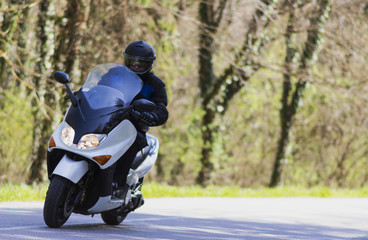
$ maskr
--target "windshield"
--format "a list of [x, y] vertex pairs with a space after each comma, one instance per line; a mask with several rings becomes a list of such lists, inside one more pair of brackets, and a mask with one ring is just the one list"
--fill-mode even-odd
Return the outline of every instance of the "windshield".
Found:
[[81, 89], [85, 96], [91, 108], [98, 109], [115, 106], [124, 107], [128, 106], [136, 95], [139, 93], [143, 85], [142, 81], [135, 73], [125, 66], [115, 63], [108, 63], [106, 64], [101, 64], [94, 67], [90, 72], [85, 83]]
[[65, 120], [75, 131], [74, 143], [77, 143], [80, 138], [85, 134], [90, 133], [109, 133], [116, 125], [120, 123], [122, 119], [120, 117], [123, 109], [128, 108], [136, 95], [141, 91], [143, 84], [142, 80], [132, 71], [123, 65], [112, 63], [96, 65], [90, 72], [85, 83], [79, 92], [77, 93], [78, 105], [70, 107], [66, 116]]

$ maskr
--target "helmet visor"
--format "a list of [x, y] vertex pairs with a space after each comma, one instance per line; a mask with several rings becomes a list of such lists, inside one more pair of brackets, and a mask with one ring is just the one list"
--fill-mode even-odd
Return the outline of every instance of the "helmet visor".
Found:
[[154, 61], [155, 60], [145, 60], [137, 57], [126, 55], [128, 54], [124, 54], [124, 65], [126, 66], [138, 74], [143, 74], [147, 72], [152, 69]]

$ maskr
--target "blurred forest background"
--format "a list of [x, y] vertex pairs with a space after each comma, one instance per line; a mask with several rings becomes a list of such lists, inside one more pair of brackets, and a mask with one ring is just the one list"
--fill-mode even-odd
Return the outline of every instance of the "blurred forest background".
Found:
[[0, 0], [0, 183], [33, 183], [46, 181], [46, 148], [50, 135], [61, 120], [70, 102], [64, 100], [65, 92], [63, 86], [52, 80], [50, 76], [56, 69], [71, 74], [73, 90], [78, 90], [94, 65], [109, 62], [122, 63], [122, 51], [131, 41], [145, 40], [154, 47], [158, 57], [153, 71], [166, 82], [169, 99], [170, 118], [164, 126], [149, 130], [160, 139], [160, 154], [155, 167], [148, 176], [148, 180], [177, 185], [201, 184], [232, 185], [243, 187], [262, 187], [283, 185], [347, 187], [368, 186], [368, 130], [367, 119], [368, 77], [366, 63], [368, 55], [368, 4], [366, 0], [114, 0]]

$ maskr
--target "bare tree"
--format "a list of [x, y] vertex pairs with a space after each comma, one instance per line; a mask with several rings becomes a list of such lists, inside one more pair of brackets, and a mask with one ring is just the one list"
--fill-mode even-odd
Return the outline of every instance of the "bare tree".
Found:
[[[36, 104], [34, 116], [36, 122], [33, 135], [34, 139], [34, 145], [32, 155], [32, 161], [29, 182], [37, 181], [38, 182], [42, 180], [42, 165], [45, 161], [47, 149], [47, 142], [52, 132], [53, 126], [59, 121], [58, 116], [60, 113], [60, 92], [57, 90], [55, 82], [50, 79], [51, 72], [56, 68], [71, 74], [74, 67], [76, 59], [78, 58], [78, 49], [81, 27], [85, 21], [85, 11], [87, 3], [81, 0], [77, 0], [69, 1], [64, 16], [67, 20], [66, 26], [58, 26], [61, 33], [55, 32], [55, 14], [52, 10], [54, 6], [50, 8], [50, 4], [56, 4], [51, 0], [49, 1], [45, 0], [40, 3], [40, 10], [38, 24], [39, 34], [40, 38], [38, 47], [41, 54], [38, 64], [39, 77], [35, 78], [35, 83], [37, 90]], [[52, 35], [49, 31], [53, 31], [52, 34], [58, 34], [56, 42], [48, 36]], [[56, 49], [54, 55], [52, 49], [56, 44]]]
[[67, 7], [63, 16], [63, 18], [67, 19], [65, 26], [55, 26], [59, 28], [58, 35], [56, 41], [56, 47], [55, 52], [53, 56], [53, 63], [56, 68], [66, 72], [72, 76], [74, 66], [79, 54], [79, 47], [83, 28], [85, 28], [86, 21], [88, 17], [88, 13], [87, 9], [89, 8], [90, 0], [72, 0], [68, 2]]
[[258, 55], [266, 40], [265, 35], [260, 33], [266, 30], [278, 1], [274, 0], [262, 0], [253, 17], [249, 24], [248, 29], [245, 36], [245, 40], [240, 50], [235, 54], [234, 61], [225, 69], [221, 75], [217, 77], [214, 75], [212, 59], [214, 52], [214, 39], [223, 15], [227, 1], [219, 1], [216, 6], [215, 2], [205, 0], [200, 3], [199, 11], [200, 21], [199, 69], [199, 78], [201, 105], [204, 112], [201, 125], [202, 137], [203, 145], [201, 155], [201, 169], [196, 180], [197, 184], [206, 185], [210, 179], [210, 174], [213, 169], [213, 165], [210, 160], [211, 154], [213, 147], [213, 133], [216, 129], [215, 124], [215, 120], [216, 116], [224, 114], [228, 107], [229, 102], [240, 90], [244, 84], [259, 68], [254, 56]]
[[52, 0], [42, 0], [39, 4], [39, 12], [37, 26], [37, 32], [39, 37], [38, 42], [37, 49], [40, 54], [38, 61], [36, 64], [37, 74], [34, 80], [34, 84], [36, 88], [34, 104], [34, 114], [35, 124], [33, 134], [33, 149], [31, 155], [30, 175], [28, 179], [29, 183], [36, 182], [40, 182], [43, 180], [42, 171], [42, 165], [46, 157], [47, 145], [47, 141], [50, 135], [50, 130], [52, 122], [51, 114], [49, 115], [51, 109], [47, 108], [47, 103], [50, 102], [53, 96], [53, 88], [54, 83], [52, 81], [48, 81], [52, 70], [51, 55], [54, 44], [54, 39], [51, 38], [54, 27], [55, 12], [53, 11], [54, 7], [49, 6], [56, 3]]
[[205, 0], [200, 2], [199, 9], [199, 14], [201, 23], [200, 28], [199, 53], [199, 78], [200, 94], [202, 99], [202, 107], [205, 112], [202, 122], [202, 137], [203, 143], [201, 161], [202, 167], [197, 178], [197, 183], [203, 184], [209, 180], [211, 171], [213, 170], [213, 166], [210, 160], [210, 154], [212, 150], [213, 136], [212, 132], [213, 130], [210, 125], [214, 121], [215, 115], [215, 110], [210, 106], [206, 100], [206, 98], [216, 79], [214, 73], [212, 59], [214, 51], [214, 37], [217, 31], [223, 15], [227, 0], [222, 0], [218, 2], [218, 6], [214, 5], [217, 3]]
[[271, 179], [269, 186], [274, 187], [280, 183], [282, 175], [283, 160], [285, 162], [286, 154], [286, 149], [289, 142], [290, 129], [299, 107], [299, 103], [303, 97], [306, 85], [310, 76], [309, 72], [311, 67], [314, 63], [318, 53], [318, 49], [320, 45], [324, 26], [325, 23], [328, 18], [330, 10], [330, 4], [329, 0], [320, 0], [316, 1], [316, 6], [309, 19], [310, 24], [307, 33], [307, 38], [306, 40], [298, 62], [297, 72], [295, 74], [298, 79], [292, 94], [291, 79], [293, 75], [292, 67], [296, 54], [296, 50], [294, 47], [295, 42], [292, 42], [296, 27], [295, 10], [298, 6], [297, 1], [291, 0], [289, 6], [291, 6], [289, 16], [289, 20], [285, 36], [286, 36], [286, 50], [284, 82], [283, 86], [282, 105], [280, 112], [281, 136], [280, 136]]

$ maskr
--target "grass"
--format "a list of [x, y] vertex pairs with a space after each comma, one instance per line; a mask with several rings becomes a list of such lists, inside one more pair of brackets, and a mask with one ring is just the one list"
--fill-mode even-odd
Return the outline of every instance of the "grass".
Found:
[[205, 188], [202, 188], [198, 186], [186, 186], [180, 187], [164, 185], [156, 183], [149, 183], [143, 187], [143, 195], [149, 197], [368, 197], [368, 188], [354, 189], [334, 189], [326, 187], [319, 187], [307, 188], [294, 186], [270, 188], [253, 189], [249, 188], [231, 187], [209, 186]]
[[45, 197], [47, 189], [48, 186], [46, 184], [38, 185], [26, 185], [24, 184], [20, 185], [6, 184], [2, 184], [4, 185], [0, 185], [0, 202], [9, 201], [43, 201]]
[[[146, 183], [143, 188], [143, 194], [146, 198], [169, 197], [368, 197], [368, 188], [352, 189], [334, 189], [326, 187], [318, 187], [308, 188], [292, 186], [293, 187], [281, 187], [256, 189], [233, 187], [229, 187], [209, 186], [205, 188], [197, 186], [184, 186], [180, 187], [154, 183]], [[43, 201], [45, 197], [48, 185], [44, 184], [31, 186], [22, 184], [21, 185], [3, 184], [0, 187], [0, 202], [9, 201]]]

